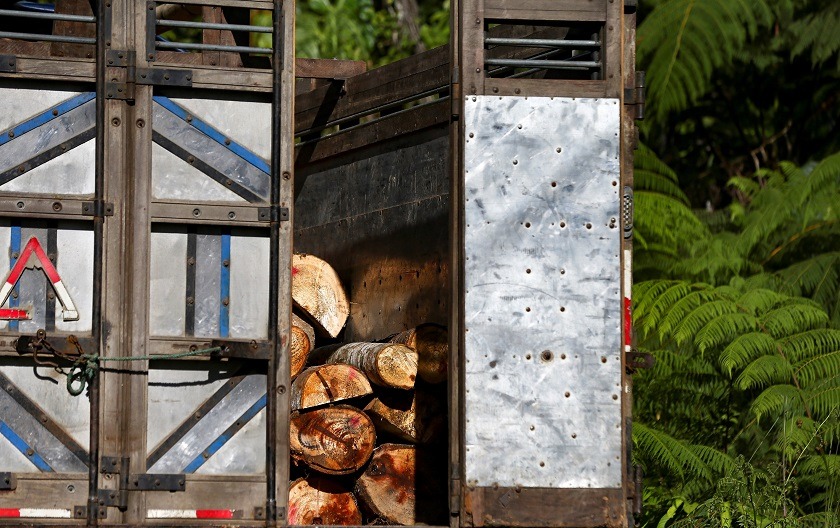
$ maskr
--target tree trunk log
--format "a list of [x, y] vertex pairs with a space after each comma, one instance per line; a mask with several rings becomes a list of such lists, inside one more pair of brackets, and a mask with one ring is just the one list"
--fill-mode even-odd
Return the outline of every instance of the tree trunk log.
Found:
[[391, 434], [412, 443], [432, 443], [439, 439], [445, 429], [445, 413], [440, 400], [428, 392], [421, 390], [416, 390], [409, 393], [402, 391], [383, 391], [366, 406], [364, 410], [370, 416], [378, 431]]
[[316, 328], [332, 337], [336, 337], [344, 325], [349, 314], [349, 306], [344, 289], [335, 271], [328, 263], [312, 255], [297, 255], [293, 256], [292, 269], [292, 298], [295, 305], [306, 313], [313, 322]]
[[415, 350], [418, 355], [418, 376], [427, 383], [436, 384], [445, 381], [448, 376], [449, 341], [447, 329], [437, 324], [427, 323], [397, 334], [390, 339], [391, 343], [403, 344]]
[[293, 379], [302, 371], [306, 364], [310, 351], [315, 347], [315, 337], [313, 327], [294, 314], [292, 314], [292, 322], [291, 333], [292, 337], [290, 347], [291, 378]]
[[442, 474], [438, 469], [440, 457], [425, 460], [426, 452], [411, 446], [395, 444], [384, 444], [376, 448], [370, 463], [363, 474], [357, 480], [355, 490], [358, 497], [375, 517], [388, 523], [407, 525], [420, 523], [429, 524], [445, 524], [446, 490], [445, 454]]
[[290, 448], [293, 458], [304, 462], [313, 469], [323, 473], [338, 475], [351, 473], [361, 468], [369, 459], [375, 445], [376, 437], [375, 427], [369, 417], [358, 409], [343, 404], [314, 410], [302, 413], [296, 411], [292, 413], [290, 427]]
[[371, 385], [363, 373], [354, 366], [343, 364], [331, 364], [307, 368], [292, 382], [290, 397], [292, 410], [300, 410], [368, 395], [372, 393]]
[[415, 351], [405, 345], [382, 343], [351, 343], [342, 346], [330, 355], [327, 361], [328, 364], [343, 363], [352, 365], [363, 371], [371, 382], [377, 385], [401, 389], [410, 389], [414, 387], [417, 374], [417, 365], [418, 357]]
[[298, 479], [291, 483], [289, 495], [288, 524], [293, 525], [361, 525], [362, 517], [353, 493], [338, 483], [322, 477], [312, 477]]

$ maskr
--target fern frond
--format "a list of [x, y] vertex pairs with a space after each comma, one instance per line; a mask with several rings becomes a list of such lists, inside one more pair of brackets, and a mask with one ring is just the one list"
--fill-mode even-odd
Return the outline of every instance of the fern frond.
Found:
[[738, 335], [751, 332], [758, 329], [758, 322], [753, 316], [742, 313], [731, 313], [718, 316], [713, 319], [697, 333], [694, 342], [698, 349], [701, 353], [711, 348], [723, 345], [734, 340]]
[[[823, 418], [828, 416], [832, 413], [836, 413], [838, 408], [840, 408], [840, 387], [836, 386], [817, 391], [809, 395], [807, 402], [815, 418]], [[835, 377], [833, 381], [837, 382]]]
[[653, 461], [659, 466], [665, 468], [673, 475], [685, 478], [698, 478], [711, 479], [712, 472], [708, 465], [693, 447], [659, 430], [647, 426], [639, 422], [634, 422], [632, 430], [633, 441], [640, 457]]
[[676, 324], [673, 332], [673, 336], [677, 344], [679, 345], [695, 338], [699, 334], [700, 330], [707, 326], [711, 321], [719, 317], [738, 313], [739, 309], [734, 303], [729, 300], [715, 300], [715, 301], [698, 304], [694, 310], [686, 315]]
[[825, 382], [840, 378], [840, 349], [830, 352], [820, 354], [797, 366], [795, 374], [803, 385], [807, 385], [813, 382], [818, 381]]
[[791, 335], [781, 341], [782, 350], [785, 355], [792, 363], [797, 364], [812, 357], [816, 354], [828, 352], [840, 349], [840, 330], [832, 329], [817, 329]]
[[751, 362], [741, 373], [736, 380], [736, 386], [743, 390], [770, 385], [776, 383], [782, 383], [790, 380], [795, 370], [786, 359], [779, 355], [765, 355]]
[[733, 371], [741, 369], [757, 358], [766, 355], [771, 355], [777, 352], [777, 343], [772, 337], [763, 332], [752, 332], [739, 336], [726, 347], [719, 358], [719, 362], [722, 368], [731, 376]]
[[800, 298], [788, 302], [783, 306], [766, 313], [761, 318], [763, 326], [773, 337], [778, 338], [827, 325], [828, 316], [823, 309], [811, 301]]
[[759, 394], [751, 404], [750, 411], [759, 421], [765, 414], [780, 414], [783, 410], [788, 409], [797, 414], [804, 414], [803, 398], [800, 390], [793, 385], [783, 384], [769, 387]]

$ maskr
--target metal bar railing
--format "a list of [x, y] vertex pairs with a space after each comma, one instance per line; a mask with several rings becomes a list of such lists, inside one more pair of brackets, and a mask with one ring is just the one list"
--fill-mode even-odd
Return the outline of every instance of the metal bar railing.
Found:
[[573, 40], [551, 39], [527, 39], [505, 38], [497, 38], [489, 37], [485, 39], [485, 44], [490, 45], [519, 46], [517, 47], [540, 47], [559, 48], [563, 47], [582, 48], [586, 48], [590, 47], [597, 48], [601, 48], [601, 42], [597, 40]]
[[96, 38], [92, 37], [88, 38], [84, 37], [78, 37], [54, 35], [26, 33], [8, 32], [0, 32], [0, 38], [5, 38], [25, 40], [40, 41], [55, 42], [79, 44], [96, 44]]
[[576, 70], [584, 70], [597, 68], [601, 68], [601, 62], [597, 61], [550, 60], [507, 59], [486, 59], [484, 64], [492, 66], [501, 66], [517, 68], [563, 69]]
[[91, 23], [95, 23], [95, 18], [94, 16], [39, 12], [0, 9], [0, 16], [7, 16], [21, 18], [43, 19], [47, 20]]
[[242, 31], [258, 33], [271, 33], [273, 28], [266, 26], [261, 26], [234, 24], [220, 23], [197, 22], [191, 21], [180, 21], [161, 19], [156, 19], [156, 26], [180, 28], [218, 30], [237, 31]]
[[255, 53], [268, 54], [272, 52], [271, 48], [240, 46], [208, 44], [174, 42], [155, 42], [156, 49], [194, 50], [205, 51], [233, 52], [235, 53]]

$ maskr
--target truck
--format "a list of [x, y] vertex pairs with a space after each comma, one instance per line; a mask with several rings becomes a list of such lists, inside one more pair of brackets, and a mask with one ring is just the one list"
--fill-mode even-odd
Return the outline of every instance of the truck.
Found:
[[[0, 11], [0, 246], [9, 250], [0, 321], [0, 526], [289, 526], [289, 481], [299, 472], [289, 456], [292, 253], [316, 255], [331, 264], [346, 287], [351, 311], [339, 338], [346, 342], [373, 341], [429, 321], [449, 328], [444, 472], [423, 486], [436, 490], [435, 519], [416, 521], [439, 526], [631, 527], [640, 509], [640, 475], [631, 460], [632, 371], [641, 365], [632, 343], [631, 307], [633, 160], [635, 121], [644, 114], [644, 81], [634, 65], [636, 0], [453, 0], [450, 44], [370, 71], [355, 61], [294, 57], [295, 4], [289, 0], [56, 0], [54, 5], [19, 2]], [[161, 39], [162, 27], [199, 31], [198, 42]], [[255, 11], [271, 12], [270, 27], [251, 23]], [[272, 35], [271, 49], [253, 45], [257, 35]]]

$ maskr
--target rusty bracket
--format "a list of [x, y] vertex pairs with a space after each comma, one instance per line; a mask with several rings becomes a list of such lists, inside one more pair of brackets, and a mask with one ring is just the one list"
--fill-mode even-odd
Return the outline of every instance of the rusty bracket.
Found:
[[211, 348], [219, 347], [222, 351], [213, 353], [210, 357], [217, 357], [260, 360], [268, 360], [272, 349], [270, 341], [264, 340], [237, 341], [233, 340], [211, 340]]
[[638, 120], [644, 119], [645, 95], [645, 71], [636, 71], [634, 87], [624, 90], [624, 104], [634, 106], [635, 112], [634, 118]]
[[185, 491], [186, 478], [185, 474], [138, 474], [132, 475], [129, 479], [129, 490], [146, 491], [167, 491], [172, 492]]
[[11, 490], [15, 490], [17, 486], [17, 482], [16, 478], [14, 474], [10, 472], [0, 472], [0, 490], [7, 491]]
[[16, 73], [17, 69], [16, 63], [17, 59], [15, 55], [0, 54], [0, 72], [5, 73]]
[[110, 81], [105, 83], [105, 89], [106, 99], [121, 100], [134, 100], [136, 85], [147, 85], [192, 87], [193, 70], [181, 69], [151, 68], [136, 68], [136, 51], [110, 49], [106, 51], [106, 66], [112, 68], [125, 68], [124, 81]]
[[637, 350], [633, 350], [633, 351], [625, 353], [625, 363], [626, 369], [630, 374], [634, 373], [637, 369], [648, 369], [653, 367], [655, 363], [655, 358], [649, 353], [638, 352]]

